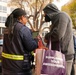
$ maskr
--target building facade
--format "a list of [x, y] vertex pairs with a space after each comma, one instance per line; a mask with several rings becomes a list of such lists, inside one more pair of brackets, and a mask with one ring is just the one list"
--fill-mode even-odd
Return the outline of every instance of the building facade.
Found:
[[9, 7], [8, 4], [8, 0], [0, 0], [0, 35], [3, 34], [3, 30], [5, 27], [5, 22], [7, 17], [13, 9], [14, 8]]

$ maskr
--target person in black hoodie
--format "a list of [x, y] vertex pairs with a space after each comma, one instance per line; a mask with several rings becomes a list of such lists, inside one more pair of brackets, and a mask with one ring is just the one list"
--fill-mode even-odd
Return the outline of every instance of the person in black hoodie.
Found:
[[47, 5], [46, 6], [43, 10], [45, 15], [45, 20], [46, 22], [50, 22], [51, 20], [52, 24], [52, 27], [49, 33], [49, 37], [48, 35], [49, 39], [46, 40], [50, 41], [51, 39], [52, 47], [51, 45], [52, 49], [53, 50], [58, 50], [58, 52], [60, 48], [61, 50], [61, 51], [64, 55], [65, 53], [66, 65], [66, 75], [71, 75], [71, 72], [73, 61], [74, 56], [73, 56], [75, 52], [74, 51], [73, 35], [72, 28], [72, 21], [68, 14], [59, 10], [55, 4], [51, 3]]
[[2, 58], [2, 75], [32, 75], [31, 66], [31, 52], [37, 48], [38, 46], [37, 39], [33, 39], [30, 29], [26, 26], [26, 24], [28, 20], [26, 13], [23, 9], [19, 8], [16, 9], [8, 16], [6, 21], [5, 24], [6, 27], [4, 31], [3, 47]]

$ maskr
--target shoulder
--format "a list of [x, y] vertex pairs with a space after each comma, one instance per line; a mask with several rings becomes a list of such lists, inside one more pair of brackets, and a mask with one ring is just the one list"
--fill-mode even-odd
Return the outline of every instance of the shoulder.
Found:
[[26, 26], [24, 24], [20, 30], [29, 31], [29, 28]]
[[20, 32], [24, 34], [28, 34], [31, 33], [29, 28], [28, 27], [23, 25], [21, 29], [20, 28]]
[[22, 22], [17, 22], [16, 24], [16, 28], [21, 31], [25, 30], [29, 30], [29, 28], [27, 27], [25, 27], [27, 26], [21, 23]]
[[67, 21], [67, 22], [72, 19], [70, 17], [66, 12], [61, 11], [60, 13], [59, 11], [57, 18], [58, 16], [59, 20]]
[[62, 11], [57, 14], [60, 16], [68, 17], [69, 16], [66, 12], [62, 12]]
[[19, 31], [23, 26], [23, 24], [19, 22], [16, 22], [15, 25], [15, 29]]

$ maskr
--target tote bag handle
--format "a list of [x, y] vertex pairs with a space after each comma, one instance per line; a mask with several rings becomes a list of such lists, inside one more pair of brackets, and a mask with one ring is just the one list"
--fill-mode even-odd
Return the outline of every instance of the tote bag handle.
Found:
[[[52, 48], [51, 45], [52, 47], [51, 41], [51, 39], [48, 46], [48, 50], [52, 50]], [[59, 45], [59, 50], [61, 53], [61, 48], [60, 43], [58, 43]]]

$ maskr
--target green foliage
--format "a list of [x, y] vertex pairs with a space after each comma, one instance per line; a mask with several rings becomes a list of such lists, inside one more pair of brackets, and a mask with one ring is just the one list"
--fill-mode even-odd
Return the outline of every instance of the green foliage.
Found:
[[76, 29], [76, 0], [72, 0], [72, 2], [66, 5], [61, 9], [66, 12], [71, 16], [73, 24], [73, 28]]

